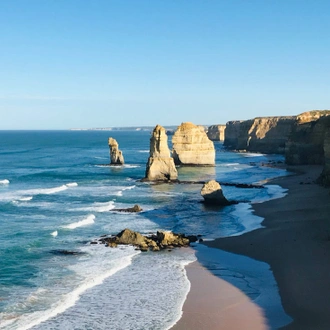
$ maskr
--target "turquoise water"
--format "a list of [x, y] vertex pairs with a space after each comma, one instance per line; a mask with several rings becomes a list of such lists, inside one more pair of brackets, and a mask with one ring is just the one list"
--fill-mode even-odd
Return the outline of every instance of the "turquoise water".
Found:
[[[222, 236], [236, 235], [259, 227], [261, 219], [251, 214], [249, 202], [218, 209], [207, 208], [201, 202], [200, 185], [155, 185], [139, 182], [144, 176], [148, 156], [150, 131], [1, 131], [0, 139], [0, 329], [74, 329], [104, 329], [111, 322], [111, 329], [167, 329], [177, 320], [190, 285], [183, 267], [196, 258], [192, 249], [183, 249], [164, 253], [140, 253], [130, 246], [111, 250], [101, 245], [89, 245], [90, 241], [104, 234], [115, 234], [127, 227], [145, 233], [163, 229], [190, 234], [200, 234], [209, 239]], [[204, 180], [215, 179], [222, 182], [254, 183], [281, 175], [286, 175], [284, 171], [260, 165], [271, 160], [279, 161], [281, 156], [232, 153], [225, 151], [220, 143], [216, 143], [216, 167], [178, 168], [180, 180]], [[242, 189], [224, 186], [224, 193], [230, 199], [258, 202], [281, 196], [284, 192], [279, 186], [269, 186], [264, 189]], [[107, 143], [109, 135], [117, 140], [125, 158], [125, 165], [120, 167], [103, 166], [109, 163], [109, 149]], [[130, 207], [138, 203], [144, 210], [138, 214], [122, 214], [109, 211], [114, 208]], [[62, 255], [59, 250], [76, 251], [75, 255]], [[104, 304], [108, 306], [105, 313]]]

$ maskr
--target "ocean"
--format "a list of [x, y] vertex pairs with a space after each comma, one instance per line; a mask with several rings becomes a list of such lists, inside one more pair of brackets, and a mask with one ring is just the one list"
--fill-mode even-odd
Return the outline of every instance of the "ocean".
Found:
[[[264, 189], [223, 186], [224, 195], [228, 198], [242, 203], [221, 208], [208, 208], [202, 203], [201, 184], [155, 184], [140, 182], [144, 175], [149, 152], [150, 131], [0, 131], [0, 329], [168, 329], [180, 319], [182, 306], [191, 286], [184, 270], [186, 265], [196, 260], [196, 252], [206, 255], [205, 248], [199, 248], [196, 242], [192, 248], [184, 248], [167, 251], [142, 253], [129, 246], [108, 248], [100, 244], [91, 246], [90, 242], [105, 234], [116, 234], [126, 227], [144, 234], [165, 230], [188, 234], [199, 235], [206, 239], [236, 235], [261, 227], [262, 219], [251, 213], [251, 202], [257, 203], [284, 196], [286, 191], [277, 185], [266, 185]], [[220, 142], [215, 142], [216, 167], [178, 167], [179, 180], [204, 181], [212, 179], [226, 183], [259, 183], [274, 177], [286, 175], [285, 171], [268, 165], [283, 161], [283, 156], [228, 152]], [[116, 139], [125, 159], [125, 166], [109, 167], [109, 150], [107, 142], [110, 136]], [[110, 210], [129, 207], [138, 204], [144, 209], [141, 213], [121, 213]], [[255, 292], [251, 299], [257, 299]]]

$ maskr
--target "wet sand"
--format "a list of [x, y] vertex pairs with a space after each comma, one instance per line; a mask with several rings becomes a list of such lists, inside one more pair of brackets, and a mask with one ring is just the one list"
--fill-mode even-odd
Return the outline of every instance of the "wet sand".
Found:
[[268, 329], [262, 310], [237, 288], [209, 272], [198, 261], [190, 264], [186, 268], [188, 277], [191, 283], [191, 288], [183, 307], [183, 316], [175, 326], [170, 329], [175, 330], [207, 329], [208, 330], [264, 330]]
[[[314, 183], [323, 168], [319, 166], [300, 166], [291, 169], [301, 173], [272, 180], [271, 184], [278, 184], [287, 189], [288, 193], [286, 197], [258, 204], [253, 204], [255, 214], [265, 219], [262, 224], [266, 227], [236, 237], [220, 238], [210, 242], [204, 242], [207, 246], [246, 256], [269, 264], [275, 277], [285, 312], [293, 318], [293, 322], [282, 328], [286, 330], [330, 330], [330, 199], [329, 190]], [[191, 290], [184, 305], [182, 318], [172, 329], [177, 330], [183, 330], [196, 328], [203, 329], [228, 329], [232, 330], [247, 329], [263, 329], [262, 311], [251, 302], [253, 312], [246, 313], [249, 307], [243, 303], [246, 296], [240, 297], [237, 292], [231, 285], [210, 273], [196, 264], [187, 267], [187, 273], [192, 285]], [[237, 294], [238, 308], [230, 309], [236, 304], [229, 300]], [[235, 323], [237, 318], [242, 318], [242, 323]], [[249, 325], [249, 321], [258, 323]]]

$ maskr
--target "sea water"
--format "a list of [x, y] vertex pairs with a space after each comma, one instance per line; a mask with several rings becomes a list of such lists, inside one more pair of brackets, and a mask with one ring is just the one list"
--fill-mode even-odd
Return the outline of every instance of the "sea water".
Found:
[[[201, 235], [206, 239], [240, 234], [260, 227], [262, 219], [252, 214], [250, 202], [262, 202], [269, 199], [281, 197], [285, 192], [280, 186], [268, 185], [263, 189], [222, 186], [227, 199], [238, 200], [242, 203], [221, 208], [208, 208], [202, 203], [200, 194], [201, 184], [152, 184], [138, 181], [144, 177], [149, 148], [150, 131], [132, 131], [0, 131], [0, 329], [168, 329], [180, 318], [183, 303], [190, 287], [184, 266], [197, 259], [193, 249], [184, 248], [156, 253], [142, 253], [127, 245], [113, 249], [100, 245], [90, 245], [91, 241], [105, 234], [116, 234], [127, 227], [145, 234], [161, 230], [170, 230], [187, 234]], [[216, 141], [216, 167], [178, 167], [179, 179], [190, 181], [204, 181], [212, 179], [229, 183], [259, 183], [271, 178], [287, 174], [283, 171], [267, 165], [282, 160], [281, 156], [237, 153], [225, 151], [221, 143]], [[109, 135], [117, 140], [125, 158], [125, 166], [109, 167], [109, 149], [107, 143]], [[129, 214], [110, 211], [116, 208], [130, 207], [138, 203], [144, 212]]]

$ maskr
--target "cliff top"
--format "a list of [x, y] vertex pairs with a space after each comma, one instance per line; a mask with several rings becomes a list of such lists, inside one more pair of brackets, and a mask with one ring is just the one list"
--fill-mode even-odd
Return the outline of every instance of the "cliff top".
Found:
[[194, 128], [198, 128], [196, 125], [190, 122], [183, 122], [185, 123], [181, 123], [181, 126], [180, 124], [179, 129], [185, 130], [188, 129]]
[[317, 120], [321, 117], [327, 116], [330, 115], [330, 110], [312, 110], [300, 114], [297, 116], [297, 120], [299, 123], [303, 123]]

